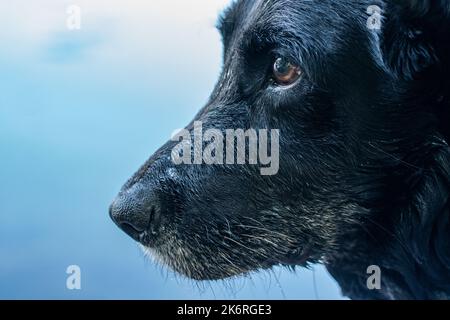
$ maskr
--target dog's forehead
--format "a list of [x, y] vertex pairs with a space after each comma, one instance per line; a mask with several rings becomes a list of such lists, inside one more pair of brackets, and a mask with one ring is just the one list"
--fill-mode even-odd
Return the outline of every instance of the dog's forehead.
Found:
[[[246, 25], [251, 25], [257, 20], [261, 19], [266, 16], [270, 16], [274, 9], [282, 4], [286, 0], [254, 0], [250, 1], [246, 0], [240, 0], [241, 5], [236, 5], [235, 10], [241, 10], [240, 14], [236, 14], [234, 17], [240, 20], [241, 23], [243, 23], [243, 27]], [[286, 5], [290, 5], [287, 2]]]
[[252, 23], [257, 19], [266, 14], [270, 12], [274, 4], [281, 0], [237, 0], [239, 1], [234, 1], [228, 9], [225, 14], [224, 20], [237, 27], [240, 29], [244, 28]]
[[286, 37], [294, 39], [307, 50], [314, 48], [316, 52], [327, 52], [342, 47], [348, 39], [359, 38], [365, 41], [374, 35], [366, 35], [371, 32], [367, 27], [367, 4], [378, 0], [360, 0], [356, 2], [351, 0], [240, 0], [233, 4], [224, 17], [224, 23], [221, 27], [226, 50], [230, 50], [232, 44], [245, 49], [246, 44], [253, 38], [262, 39], [269, 39], [273, 42], [283, 42]]
[[280, 12], [286, 14], [298, 12], [298, 10], [306, 10], [316, 8], [328, 2], [325, 0], [282, 0], [238, 0], [240, 1], [233, 2], [229, 11], [230, 16], [234, 19], [240, 20], [243, 22], [253, 22], [257, 19], [265, 18], [275, 13]]
[[[223, 18], [224, 22], [220, 28], [223, 33], [229, 33], [234, 32], [234, 36], [238, 37], [248, 30], [255, 30], [259, 27], [267, 30], [272, 27], [279, 30], [296, 28], [313, 33], [330, 31], [334, 27], [349, 26], [354, 19], [348, 17], [355, 14], [360, 16], [364, 15], [367, 8], [363, 4], [366, 0], [362, 0], [356, 4], [349, 0], [342, 0], [337, 3], [335, 0], [240, 0], [233, 3], [227, 11]], [[327, 25], [328, 27], [317, 28], [319, 25]]]

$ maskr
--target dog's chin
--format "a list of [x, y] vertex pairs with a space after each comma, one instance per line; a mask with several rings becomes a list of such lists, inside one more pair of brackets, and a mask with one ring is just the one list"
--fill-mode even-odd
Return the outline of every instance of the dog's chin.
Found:
[[269, 260], [265, 261], [261, 261], [255, 266], [238, 267], [232, 260], [229, 264], [223, 264], [212, 262], [204, 265], [198, 263], [196, 257], [185, 257], [177, 259], [173, 257], [169, 258], [166, 254], [162, 254], [158, 249], [139, 244], [145, 256], [157, 264], [168, 268], [178, 274], [192, 280], [201, 281], [206, 281], [223, 280], [240, 276], [247, 275], [252, 272], [267, 270], [277, 265], [289, 267], [299, 266], [300, 267], [306, 267], [311, 263], [315, 262], [307, 251], [297, 252], [297, 255], [288, 257], [279, 261]]
[[261, 263], [254, 267], [249, 266], [248, 268], [238, 267], [231, 261], [226, 265], [212, 262], [208, 265], [197, 264], [195, 256], [188, 260], [185, 256], [183, 259], [168, 258], [166, 255], [160, 253], [158, 249], [153, 248], [140, 244], [140, 248], [144, 253], [145, 257], [149, 259], [154, 263], [168, 268], [178, 274], [192, 280], [201, 281], [208, 281], [223, 280], [240, 276], [246, 275], [252, 272], [269, 269], [276, 265], [281, 264], [281, 262], [267, 261]]

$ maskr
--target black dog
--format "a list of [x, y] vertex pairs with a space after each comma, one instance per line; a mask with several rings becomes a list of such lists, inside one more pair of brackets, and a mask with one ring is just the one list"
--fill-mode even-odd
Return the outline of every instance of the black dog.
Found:
[[[224, 164], [175, 165], [170, 157], [178, 142], [170, 140], [126, 184], [111, 207], [110, 214], [119, 226], [165, 264], [188, 277], [199, 280], [220, 279], [276, 265], [303, 266], [312, 263], [323, 263], [340, 284], [345, 295], [357, 299], [433, 299], [450, 298], [450, 150], [448, 144], [450, 137], [450, 1], [444, 0], [254, 0], [242, 0], [234, 3], [221, 19], [220, 26], [224, 44], [224, 69], [209, 102], [195, 118], [203, 123], [203, 129], [279, 129], [280, 158], [277, 174], [263, 176], [257, 166]], [[381, 290], [372, 290], [367, 285], [367, 268], [374, 265], [381, 269]]]

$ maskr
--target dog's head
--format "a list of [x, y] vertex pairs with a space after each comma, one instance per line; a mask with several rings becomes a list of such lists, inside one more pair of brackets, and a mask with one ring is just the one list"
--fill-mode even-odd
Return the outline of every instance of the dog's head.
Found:
[[[352, 232], [369, 228], [366, 224], [376, 211], [390, 205], [399, 182], [415, 166], [401, 166], [415, 161], [414, 151], [439, 130], [435, 110], [426, 110], [409, 100], [413, 87], [424, 97], [424, 83], [430, 83], [430, 74], [436, 77], [438, 63], [445, 58], [449, 48], [439, 51], [435, 46], [438, 36], [424, 17], [434, 10], [428, 2], [410, 1], [410, 5], [400, 5], [394, 1], [370, 0], [319, 0], [315, 1], [287, 0], [241, 0], [234, 3], [221, 18], [219, 26], [224, 43], [223, 72], [207, 105], [200, 111], [193, 122], [160, 149], [125, 185], [109, 210], [113, 220], [128, 234], [161, 261], [180, 273], [195, 279], [218, 279], [277, 265], [302, 265], [327, 259], [345, 248], [341, 243], [352, 238]], [[442, 87], [425, 95], [432, 100], [444, 91]], [[450, 13], [448, 5], [443, 1], [438, 8]]]

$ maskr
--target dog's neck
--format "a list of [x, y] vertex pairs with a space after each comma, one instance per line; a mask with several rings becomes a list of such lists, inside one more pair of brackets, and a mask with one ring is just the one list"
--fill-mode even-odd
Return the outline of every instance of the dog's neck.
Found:
[[[426, 168], [416, 170], [404, 184], [409, 186], [408, 193], [404, 193], [383, 208], [383, 212], [379, 212], [368, 218], [365, 226], [358, 231], [367, 241], [363, 244], [356, 247], [350, 234], [345, 242], [348, 247], [339, 249], [349, 253], [334, 255], [326, 261], [327, 268], [339, 283], [345, 295], [353, 299], [450, 299], [450, 293], [450, 148], [444, 143], [429, 146], [437, 149]], [[381, 289], [368, 289], [367, 280], [372, 275], [367, 273], [367, 268], [374, 265], [381, 269]]]

